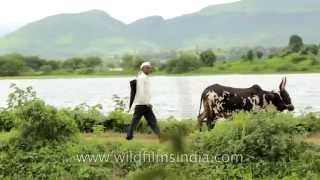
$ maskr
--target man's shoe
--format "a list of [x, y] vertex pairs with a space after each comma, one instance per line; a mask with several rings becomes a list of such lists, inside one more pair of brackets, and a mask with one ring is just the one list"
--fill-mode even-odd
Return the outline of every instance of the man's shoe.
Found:
[[126, 138], [128, 141], [133, 139], [133, 137], [129, 137], [127, 136]]

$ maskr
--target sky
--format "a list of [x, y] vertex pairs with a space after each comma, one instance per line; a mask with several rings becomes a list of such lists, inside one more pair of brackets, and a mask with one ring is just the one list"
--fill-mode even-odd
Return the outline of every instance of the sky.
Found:
[[16, 28], [30, 22], [41, 19], [48, 16], [63, 13], [75, 13], [95, 9], [103, 10], [104, 11], [113, 17], [125, 23], [129, 23], [141, 18], [148, 16], [157, 15], [163, 16], [166, 19], [189, 13], [195, 12], [210, 5], [234, 2], [239, 0], [3, 0], [0, 4], [0, 34], [7, 31], [11, 31]]

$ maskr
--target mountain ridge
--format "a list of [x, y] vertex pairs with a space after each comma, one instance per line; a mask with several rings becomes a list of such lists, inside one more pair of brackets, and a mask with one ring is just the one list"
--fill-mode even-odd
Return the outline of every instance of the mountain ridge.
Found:
[[25, 54], [38, 55], [51, 58], [61, 58], [75, 56], [97, 55], [99, 56], [138, 52], [166, 50], [170, 49], [219, 48], [226, 48], [242, 46], [285, 46], [290, 35], [294, 34], [298, 34], [305, 38], [305, 42], [319, 42], [320, 38], [316, 32], [320, 32], [320, 26], [316, 23], [320, 15], [320, 1], [312, 0], [307, 0], [303, 2], [296, 0], [271, 0], [266, 2], [261, 0], [243, 0], [238, 2], [211, 6], [204, 8], [197, 12], [184, 15], [169, 19], [165, 19], [160, 16], [151, 16], [143, 18], [131, 23], [126, 24], [114, 18], [104, 11], [98, 10], [92, 10], [79, 13], [69, 13], [50, 16], [28, 24], [16, 31], [0, 39], [0, 53], [20, 52]]

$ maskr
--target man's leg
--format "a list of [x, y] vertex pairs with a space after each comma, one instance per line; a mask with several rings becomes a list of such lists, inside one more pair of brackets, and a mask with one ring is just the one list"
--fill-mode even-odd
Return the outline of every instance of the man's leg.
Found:
[[145, 108], [144, 106], [137, 105], [135, 108], [131, 124], [129, 127], [128, 131], [127, 132], [127, 138], [125, 139], [131, 140], [133, 137], [133, 132], [135, 128], [136, 128], [140, 121], [143, 114], [144, 114]]
[[144, 116], [152, 130], [153, 130], [153, 132], [159, 136], [160, 134], [160, 130], [157, 123], [157, 120], [152, 110], [152, 108], [148, 107], [147, 111], [144, 114]]

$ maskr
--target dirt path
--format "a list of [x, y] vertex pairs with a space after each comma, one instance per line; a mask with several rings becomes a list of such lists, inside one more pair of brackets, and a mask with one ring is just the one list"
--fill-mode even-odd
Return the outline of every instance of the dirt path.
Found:
[[310, 135], [306, 138], [306, 142], [312, 143], [315, 144], [320, 145], [320, 132], [316, 132], [318, 133], [314, 133]]
[[[127, 135], [123, 133], [109, 132], [104, 132], [106, 133], [98, 134], [82, 134], [81, 137], [85, 139], [90, 141], [92, 140], [102, 142], [100, 143], [107, 142], [128, 142], [125, 138], [126, 136]], [[152, 134], [145, 134], [135, 133], [134, 139], [129, 142], [131, 142], [146, 144], [160, 144], [158, 137]]]

